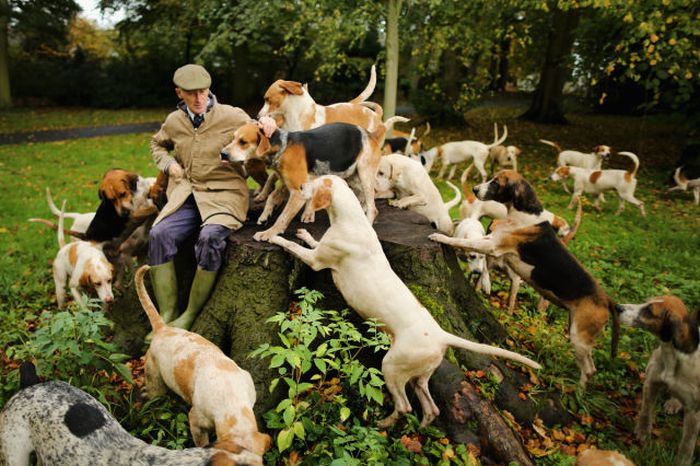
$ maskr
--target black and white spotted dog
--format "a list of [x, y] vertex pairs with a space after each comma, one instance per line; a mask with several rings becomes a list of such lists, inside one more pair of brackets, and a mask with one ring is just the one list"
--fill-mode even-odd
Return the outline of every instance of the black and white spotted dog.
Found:
[[75, 466], [123, 466], [146, 465], [190, 466], [197, 465], [228, 466], [254, 464], [248, 461], [247, 454], [238, 454], [225, 450], [225, 445], [216, 445], [212, 448], [193, 448], [181, 450], [172, 450], [148, 444], [130, 435], [98, 401], [83, 391], [61, 381], [40, 382], [32, 363], [24, 363], [21, 368], [21, 390], [10, 399], [0, 414], [0, 465], [12, 466], [29, 465], [32, 452], [36, 454], [37, 464], [48, 466], [70, 465]]

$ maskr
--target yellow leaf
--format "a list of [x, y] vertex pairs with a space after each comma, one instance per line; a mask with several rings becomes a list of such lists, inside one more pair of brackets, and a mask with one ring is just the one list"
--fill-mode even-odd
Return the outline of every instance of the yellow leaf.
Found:
[[673, 46], [677, 44], [677, 42], [675, 38], [672, 38], [668, 41], [669, 45]]
[[623, 21], [627, 23], [632, 22], [633, 18], [633, 16], [631, 12], [629, 12], [624, 16]]
[[692, 79], [693, 77], [693, 73], [691, 71], [687, 71], [685, 75], [685, 79], [688, 80]]
[[0, 227], [0, 233], [8, 233], [9, 231], [8, 229], [4, 227]]
[[656, 43], [657, 42], [659, 38], [656, 34], [652, 34], [650, 37], [650, 39], [652, 43]]

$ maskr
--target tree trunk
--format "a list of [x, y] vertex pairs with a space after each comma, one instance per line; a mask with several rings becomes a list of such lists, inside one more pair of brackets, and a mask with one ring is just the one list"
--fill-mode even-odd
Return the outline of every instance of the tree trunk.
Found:
[[[399, 22], [402, 0], [387, 0], [387, 21], [386, 44], [386, 72], [383, 107], [385, 120], [395, 115], [396, 108], [398, 78], [399, 46]], [[392, 137], [390, 131], [385, 137]]]
[[549, 34], [547, 48], [539, 82], [530, 107], [522, 116], [522, 118], [543, 123], [566, 123], [563, 105], [563, 89], [566, 79], [570, 76], [568, 60], [571, 54], [574, 38], [574, 31], [578, 24], [580, 16], [580, 10], [573, 7], [566, 11], [554, 9], [552, 16], [552, 26]]
[[10, 107], [12, 103], [11, 96], [9, 69], [8, 31], [10, 10], [7, 0], [0, 0], [0, 109], [6, 109]]
[[[277, 246], [252, 240], [253, 233], [261, 228], [253, 222], [258, 211], [250, 211], [251, 220], [229, 238], [230, 244], [214, 292], [191, 329], [219, 346], [253, 376], [258, 396], [255, 411], [258, 416], [275, 406], [280, 400], [279, 394], [270, 394], [268, 388], [276, 372], [267, 368], [269, 361], [248, 358], [248, 354], [261, 344], [278, 341], [277, 327], [265, 321], [278, 312], [288, 309], [296, 290], [303, 286], [323, 292], [325, 298], [318, 306], [328, 309], [342, 309], [348, 307], [333, 283], [330, 271], [315, 272]], [[428, 235], [435, 231], [422, 216], [388, 206], [386, 201], [378, 201], [379, 214], [374, 226], [393, 269], [445, 330], [469, 339], [504, 346], [507, 334], [469, 285], [452, 249], [428, 240]], [[536, 404], [530, 400], [523, 401], [518, 396], [519, 390], [528, 380], [528, 376], [519, 365], [510, 367], [506, 362], [462, 350], [449, 350], [446, 357], [472, 370], [490, 371], [501, 382], [496, 394], [496, 405], [511, 412], [519, 422], [530, 423], [536, 414], [546, 422], [564, 424], [567, 414], [554, 400], [543, 397]], [[454, 411], [454, 399], [463, 389], [461, 385], [465, 375], [455, 365], [444, 365], [431, 378], [431, 389], [442, 414], [437, 423], [457, 441], [470, 440], [464, 436], [466, 418], [457, 419], [449, 414]], [[128, 354], [143, 355], [143, 338], [149, 330], [147, 319], [132, 289], [126, 292], [115, 305], [112, 318], [115, 322], [115, 340]], [[191, 245], [186, 245], [176, 260], [181, 287], [187, 291], [195, 267]], [[491, 438], [488, 448], [501, 461], [519, 461], [513, 449], [491, 445], [494, 435], [507, 445], [520, 442], [514, 434], [509, 439], [500, 431], [490, 433], [485, 438]], [[482, 429], [490, 430], [498, 411], [486, 400], [479, 409], [485, 416], [474, 418]], [[316, 238], [320, 238], [328, 227], [326, 212], [317, 212], [315, 223], [302, 225]], [[288, 237], [301, 226], [296, 219], [287, 230]], [[179, 290], [179, 302], [186, 302], [186, 292]]]

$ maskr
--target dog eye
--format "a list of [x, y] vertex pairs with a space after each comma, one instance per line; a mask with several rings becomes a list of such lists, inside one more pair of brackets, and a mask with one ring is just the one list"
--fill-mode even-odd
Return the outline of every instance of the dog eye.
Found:
[[126, 197], [127, 193], [126, 192], [122, 192], [117, 195], [119, 196], [117, 197], [122, 198]]
[[240, 146], [244, 146], [246, 145], [246, 141], [242, 140], [240, 140], [239, 143]]

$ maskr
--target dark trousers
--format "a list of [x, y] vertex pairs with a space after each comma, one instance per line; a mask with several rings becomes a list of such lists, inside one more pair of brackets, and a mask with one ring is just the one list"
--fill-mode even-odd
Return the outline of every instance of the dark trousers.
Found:
[[162, 264], [173, 260], [181, 243], [201, 227], [195, 247], [195, 255], [198, 266], [207, 271], [217, 271], [222, 265], [222, 256], [226, 246], [226, 240], [232, 231], [222, 225], [210, 224], [201, 226], [201, 217], [193, 196], [191, 194], [183, 205], [176, 211], [161, 221], [152, 228], [149, 235], [149, 263], [153, 266]]

